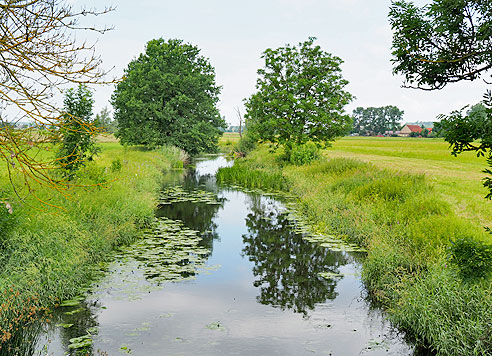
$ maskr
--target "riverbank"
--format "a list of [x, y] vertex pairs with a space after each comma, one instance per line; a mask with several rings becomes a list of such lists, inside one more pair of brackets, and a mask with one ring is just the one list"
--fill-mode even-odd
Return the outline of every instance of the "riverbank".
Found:
[[489, 266], [483, 264], [480, 253], [491, 241], [490, 235], [485, 233], [481, 225], [458, 215], [455, 211], [455, 207], [437, 191], [425, 176], [383, 169], [372, 164], [348, 158], [325, 158], [319, 162], [300, 167], [290, 165], [282, 166], [277, 154], [270, 153], [266, 147], [261, 147], [239, 162], [231, 169], [221, 169], [217, 176], [219, 181], [239, 183], [262, 189], [278, 188], [278, 176], [282, 177], [281, 188], [294, 194], [315, 228], [321, 232], [340, 236], [368, 249], [368, 255], [363, 266], [363, 279], [372, 298], [385, 307], [391, 320], [419, 343], [427, 345], [439, 355], [492, 355], [492, 285], [489, 277], [484, 277]]
[[[82, 170], [76, 183], [87, 187], [72, 187], [68, 192], [68, 199], [48, 189], [39, 188], [35, 193], [40, 197], [61, 208], [50, 208], [31, 198], [27, 203], [18, 201], [7, 182], [1, 188], [3, 198], [7, 197], [13, 208], [12, 214], [2, 207], [0, 217], [0, 347], [0, 354], [5, 353], [8, 347], [19, 347], [26, 344], [21, 326], [34, 321], [44, 309], [52, 306], [60, 301], [80, 293], [98, 270], [108, 255], [116, 246], [130, 243], [142, 235], [142, 229], [152, 221], [158, 195], [162, 182], [162, 172], [170, 169], [180, 160], [180, 152], [171, 148], [158, 151], [146, 151], [124, 148], [118, 142], [101, 143], [102, 152]], [[3, 182], [9, 181], [4, 177]]]

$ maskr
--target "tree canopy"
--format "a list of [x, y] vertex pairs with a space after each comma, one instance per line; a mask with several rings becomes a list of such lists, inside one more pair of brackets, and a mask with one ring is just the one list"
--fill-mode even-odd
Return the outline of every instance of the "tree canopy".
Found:
[[256, 84], [257, 92], [245, 101], [247, 125], [249, 132], [255, 135], [261, 141], [267, 141], [274, 144], [299, 145], [309, 141], [326, 143], [348, 132], [351, 126], [351, 117], [344, 112], [344, 108], [354, 97], [344, 89], [349, 82], [342, 77], [340, 65], [344, 62], [339, 58], [322, 50], [320, 46], [314, 44], [315, 38], [311, 37], [306, 41], [295, 46], [288, 45], [275, 49], [269, 49], [265, 50], [262, 57], [265, 61], [264, 68], [258, 70], [259, 77]]
[[393, 2], [389, 13], [390, 23], [394, 33], [393, 40], [394, 72], [405, 76], [407, 86], [430, 90], [443, 88], [446, 84], [466, 80], [473, 80], [492, 67], [492, 2], [485, 0], [433, 0], [430, 4], [420, 7], [409, 1], [399, 0]]
[[225, 122], [221, 117], [216, 106], [221, 88], [215, 84], [215, 72], [208, 59], [202, 56], [198, 48], [177, 39], [165, 40], [161, 38], [149, 41], [144, 53], [130, 63], [125, 71], [124, 79], [119, 83], [112, 97], [112, 103], [115, 110], [114, 117], [118, 124], [118, 130], [116, 134], [124, 144], [147, 145], [153, 147], [163, 145], [174, 145], [191, 154], [215, 151], [222, 128], [226, 127]]
[[401, 120], [402, 121], [404, 112], [395, 106], [386, 106], [384, 107], [367, 107], [369, 108], [358, 107], [354, 109], [352, 117], [353, 121], [353, 127], [352, 132], [362, 135], [372, 135], [383, 134], [387, 131], [395, 131], [399, 129]]
[[[410, 85], [429, 90], [442, 89], [446, 84], [465, 80], [474, 80], [492, 67], [492, 2], [485, 0], [433, 0], [431, 4], [419, 7], [410, 2], [399, 0], [393, 1], [389, 16], [394, 35], [393, 40], [394, 72], [403, 74]], [[479, 155], [486, 155], [489, 167], [492, 167], [492, 102], [490, 93], [487, 93], [481, 107], [476, 107], [468, 111], [464, 109], [452, 112], [449, 116], [441, 115], [441, 120], [437, 128], [450, 144], [454, 155], [467, 151], [475, 151]], [[492, 178], [486, 177], [483, 184], [489, 191], [486, 197], [492, 200]], [[492, 169], [483, 170], [492, 176]]]

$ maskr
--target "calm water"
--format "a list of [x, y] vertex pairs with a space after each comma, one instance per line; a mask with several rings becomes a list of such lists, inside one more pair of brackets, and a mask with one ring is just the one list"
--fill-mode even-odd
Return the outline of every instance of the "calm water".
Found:
[[[186, 228], [199, 231], [202, 238], [198, 246], [207, 250], [202, 256], [204, 266], [185, 259], [172, 266], [163, 259], [159, 270], [174, 270], [185, 279], [172, 282], [156, 282], [148, 269], [149, 263], [139, 258], [129, 257], [124, 251], [115, 258], [104, 278], [93, 287], [93, 292], [78, 306], [59, 308], [53, 322], [38, 339], [38, 353], [42, 355], [125, 355], [267, 355], [413, 355], [413, 348], [402, 340], [401, 336], [392, 330], [378, 309], [374, 309], [365, 301], [356, 258], [344, 252], [336, 252], [305, 241], [292, 225], [292, 220], [281, 202], [261, 195], [216, 187], [213, 175], [218, 167], [230, 164], [223, 157], [210, 157], [196, 162], [196, 169], [183, 173], [175, 172], [167, 176], [169, 186], [181, 186], [186, 190], [200, 189], [217, 194], [218, 203], [177, 202], [162, 207], [156, 212], [157, 216], [181, 221]], [[83, 353], [68, 348], [71, 340], [89, 333], [93, 342]], [[321, 272], [341, 273], [341, 277], [323, 278]], [[180, 268], [192, 266], [185, 274]]]

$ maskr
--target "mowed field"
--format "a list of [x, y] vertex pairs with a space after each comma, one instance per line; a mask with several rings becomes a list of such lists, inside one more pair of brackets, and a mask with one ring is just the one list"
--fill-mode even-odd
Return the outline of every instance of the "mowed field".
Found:
[[353, 158], [371, 163], [380, 168], [417, 174], [424, 174], [428, 180], [433, 184], [435, 192], [454, 207], [458, 215], [475, 221], [482, 225], [492, 226], [492, 202], [483, 199], [487, 192], [481, 181], [485, 175], [482, 171], [487, 165], [484, 157], [478, 158], [475, 153], [468, 152], [461, 154], [456, 157], [452, 156], [449, 144], [442, 139], [369, 137], [345, 137], [334, 142], [332, 147], [325, 150], [322, 154], [328, 158], [343, 157]]

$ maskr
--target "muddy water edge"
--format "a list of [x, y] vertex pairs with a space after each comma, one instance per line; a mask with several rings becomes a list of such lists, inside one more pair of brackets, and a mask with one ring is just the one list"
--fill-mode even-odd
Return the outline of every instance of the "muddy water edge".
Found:
[[192, 168], [169, 173], [162, 191], [155, 224], [143, 239], [117, 252], [101, 278], [90, 286], [86, 295], [63, 303], [54, 313], [52, 322], [43, 326], [36, 340], [35, 355], [234, 355], [421, 355], [385, 319], [383, 312], [368, 301], [359, 276], [360, 262], [365, 255], [352, 246], [341, 246], [335, 239], [329, 243], [316, 243], [321, 237], [310, 234], [287, 199], [231, 187], [216, 186], [214, 175], [218, 168], [232, 164], [220, 155], [198, 158]]

